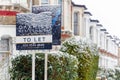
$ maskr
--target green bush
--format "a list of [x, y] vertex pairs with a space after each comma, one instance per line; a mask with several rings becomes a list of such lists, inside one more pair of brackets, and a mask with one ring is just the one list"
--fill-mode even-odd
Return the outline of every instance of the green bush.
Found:
[[[62, 52], [54, 52], [48, 53], [48, 80], [95, 80], [97, 72], [98, 66], [98, 61], [99, 57], [98, 54], [98, 50], [95, 44], [94, 44], [87, 40], [83, 39], [74, 38], [70, 38], [64, 42], [63, 43], [60, 50]], [[11, 62], [12, 65], [10, 69], [10, 74], [11, 80], [31, 80], [32, 75], [31, 71], [32, 62], [31, 57], [33, 57], [29, 54], [27, 55], [21, 55], [14, 58]], [[43, 53], [40, 53], [36, 54], [36, 61], [35, 70], [36, 80], [44, 80], [44, 55]]]
[[115, 72], [114, 76], [115, 80], [120, 80], [120, 67], [116, 67], [115, 70]]
[[68, 53], [77, 57], [79, 62], [78, 67], [78, 73], [79, 79], [77, 80], [95, 80], [97, 72], [98, 66], [98, 59], [99, 59], [97, 46], [89, 41], [85, 39], [82, 39], [78, 37], [76, 38], [71, 38], [67, 40], [64, 42], [63, 43], [61, 48], [60, 51]]
[[[68, 54], [65, 54], [61, 52], [56, 52], [54, 53], [49, 53], [48, 56], [48, 80], [76, 80], [78, 76], [77, 73], [77, 72], [78, 66], [77, 68], [78, 61], [76, 57]], [[12, 67], [10, 69], [10, 74], [11, 80], [33, 80], [31, 79], [32, 75], [32, 62], [31, 57], [33, 57], [29, 54], [27, 55], [22, 55], [18, 56], [11, 61], [12, 65]], [[36, 61], [35, 70], [36, 80], [44, 80], [44, 54], [40, 53], [36, 54]]]
[[11, 61], [12, 67], [11, 69], [10, 67], [10, 80], [20, 80], [26, 78], [24, 79], [29, 80], [32, 78], [30, 78], [32, 74], [31, 71], [32, 73], [32, 67], [31, 66], [32, 64], [31, 55], [25, 55], [27, 56], [23, 55], [21, 55], [17, 57]]
[[76, 80], [78, 77], [77, 73], [78, 65], [77, 67], [78, 62], [77, 58], [74, 56], [70, 55], [66, 53], [67, 54], [60, 52], [59, 53], [55, 54], [57, 53], [51, 53], [49, 56], [49, 60], [51, 63], [51, 67], [50, 65], [51, 71], [50, 73], [52, 74], [49, 76], [49, 80]]

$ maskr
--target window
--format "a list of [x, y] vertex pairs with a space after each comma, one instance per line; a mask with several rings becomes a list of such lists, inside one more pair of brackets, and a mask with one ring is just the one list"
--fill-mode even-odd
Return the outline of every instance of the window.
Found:
[[108, 38], [106, 41], [106, 50], [108, 50]]
[[96, 40], [97, 44], [99, 44], [98, 39], [99, 35], [98, 37], [98, 30], [96, 28]]
[[92, 41], [93, 39], [93, 27], [91, 26], [89, 30], [90, 38]]
[[86, 21], [87, 21], [85, 17], [84, 20], [83, 27], [84, 25], [83, 30], [83, 34], [86, 38], [87, 37], [86, 28]]
[[41, 4], [48, 4], [50, 2], [47, 0], [41, 0]]
[[102, 33], [100, 36], [100, 46], [102, 46]]
[[79, 16], [79, 14], [80, 13], [76, 12], [74, 14], [74, 35], [79, 35], [79, 31], [78, 24], [79, 18], [78, 20]]
[[9, 39], [2, 39], [4, 40], [0, 40], [0, 51], [9, 51]]
[[58, 0], [58, 4], [62, 4], [62, 0]]

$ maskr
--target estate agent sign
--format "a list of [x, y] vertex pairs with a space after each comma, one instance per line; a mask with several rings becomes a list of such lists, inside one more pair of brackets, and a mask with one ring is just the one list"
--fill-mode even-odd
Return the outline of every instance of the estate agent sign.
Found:
[[32, 12], [36, 14], [38, 14], [44, 12], [51, 12], [52, 14], [52, 36], [53, 34], [52, 43], [54, 45], [60, 45], [61, 43], [61, 17], [62, 9], [61, 5], [45, 5], [41, 6], [33, 6], [32, 8]]
[[38, 14], [30, 13], [21, 13], [17, 14], [16, 19], [16, 49], [19, 50], [30, 50], [45, 49], [52, 49], [52, 29], [51, 25], [52, 23], [52, 19], [51, 12], [43, 12]]

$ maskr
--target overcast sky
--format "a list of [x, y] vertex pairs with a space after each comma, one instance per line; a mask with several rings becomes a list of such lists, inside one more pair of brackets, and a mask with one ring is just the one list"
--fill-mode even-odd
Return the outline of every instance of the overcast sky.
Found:
[[107, 30], [111, 35], [115, 35], [120, 38], [120, 5], [119, 0], [73, 0], [73, 2], [75, 2], [77, 4], [85, 5], [88, 9], [87, 11], [91, 12], [93, 16], [92, 15], [92, 19], [98, 19], [100, 22]]

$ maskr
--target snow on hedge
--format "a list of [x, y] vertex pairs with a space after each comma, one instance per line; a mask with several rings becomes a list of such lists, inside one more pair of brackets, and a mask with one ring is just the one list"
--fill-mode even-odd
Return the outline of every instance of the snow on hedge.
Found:
[[69, 59], [70, 62], [68, 63], [72, 63], [75, 62], [75, 66], [74, 66], [77, 70], [78, 66], [77, 67], [78, 63], [78, 60], [76, 56], [71, 55], [67, 53], [65, 53], [58, 51], [53, 51], [55, 52], [51, 52], [47, 54], [55, 57], [58, 59], [60, 59], [60, 57], [63, 57]]
[[87, 49], [89, 49], [91, 53], [98, 56], [98, 49], [96, 44], [92, 43], [93, 42], [88, 39], [79, 37], [74, 37], [70, 38], [63, 42], [63, 43], [60, 50], [62, 50], [64, 53], [68, 48], [65, 44], [69, 45], [70, 46], [77, 46], [73, 49], [76, 49], [74, 50], [79, 52], [77, 53], [88, 53]]

